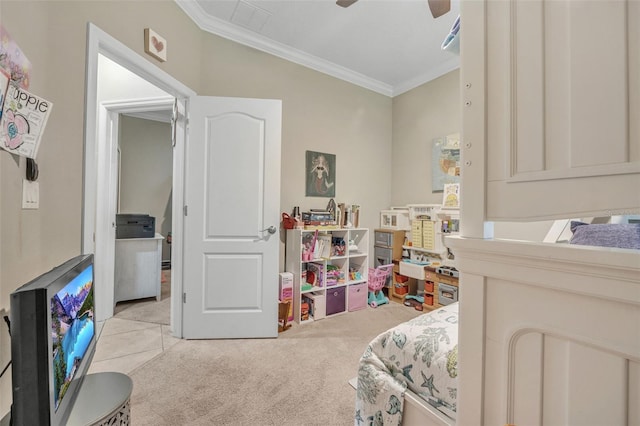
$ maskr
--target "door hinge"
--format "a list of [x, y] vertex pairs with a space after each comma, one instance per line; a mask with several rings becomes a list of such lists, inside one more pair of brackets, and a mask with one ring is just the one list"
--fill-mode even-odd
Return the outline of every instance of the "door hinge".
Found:
[[189, 215], [188, 214], [188, 207], [186, 204], [183, 208], [184, 217], [185, 216]]
[[186, 292], [183, 292], [183, 303], [186, 303]]

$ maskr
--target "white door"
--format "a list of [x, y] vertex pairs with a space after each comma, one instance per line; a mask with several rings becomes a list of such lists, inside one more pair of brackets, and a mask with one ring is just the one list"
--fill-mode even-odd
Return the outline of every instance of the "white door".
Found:
[[[94, 250], [96, 262], [95, 270], [96, 282], [105, 283], [114, 283], [115, 239], [116, 234], [115, 221], [117, 210], [117, 185], [113, 184], [117, 181], [119, 172], [118, 141], [119, 112], [108, 109], [102, 103], [98, 116], [99, 120], [98, 145], [98, 158], [96, 175], [97, 179], [96, 186], [99, 196], [96, 200], [95, 231], [95, 241]], [[100, 301], [96, 309], [96, 317], [101, 321], [108, 319], [113, 315], [114, 297], [114, 286], [105, 285], [95, 288], [98, 295], [96, 299]]]
[[186, 151], [185, 176], [183, 338], [248, 338], [277, 336], [279, 241], [281, 116], [281, 101], [233, 98], [192, 97], [189, 103], [189, 130]]

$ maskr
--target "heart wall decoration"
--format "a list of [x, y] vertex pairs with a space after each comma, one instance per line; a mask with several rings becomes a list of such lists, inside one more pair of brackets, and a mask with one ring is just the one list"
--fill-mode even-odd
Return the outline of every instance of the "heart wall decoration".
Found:
[[144, 30], [144, 49], [146, 53], [152, 56], [162, 62], [167, 60], [167, 41], [149, 27]]

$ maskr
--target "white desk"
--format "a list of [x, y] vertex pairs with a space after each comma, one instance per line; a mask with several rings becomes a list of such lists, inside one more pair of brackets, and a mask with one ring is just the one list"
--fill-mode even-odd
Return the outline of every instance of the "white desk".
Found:
[[162, 242], [165, 238], [156, 233], [154, 238], [140, 238], [116, 239], [115, 244], [115, 288], [114, 303], [126, 300], [154, 297], [159, 301], [161, 300], [161, 284]]

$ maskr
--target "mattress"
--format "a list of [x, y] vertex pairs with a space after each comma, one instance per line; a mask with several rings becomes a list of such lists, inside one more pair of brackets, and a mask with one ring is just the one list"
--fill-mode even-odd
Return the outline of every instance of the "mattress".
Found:
[[370, 342], [360, 360], [358, 371], [355, 424], [374, 424], [397, 425], [401, 424], [404, 401], [404, 392], [408, 388], [437, 410], [454, 419], [457, 400], [457, 384], [458, 316], [458, 303], [453, 303], [405, 322], [382, 333]]

